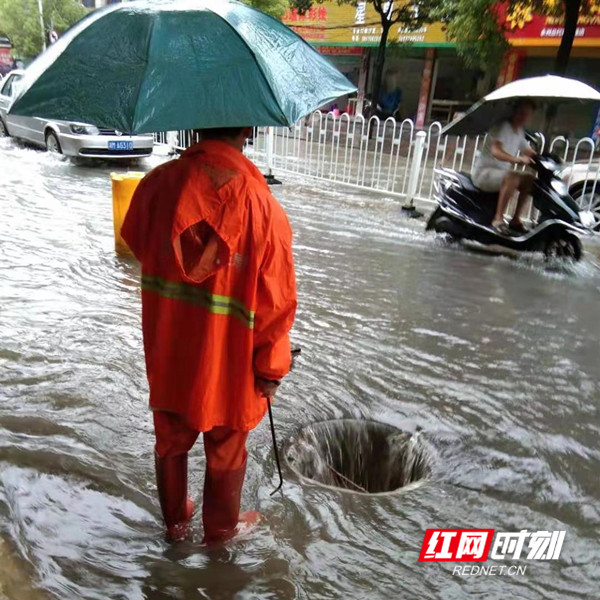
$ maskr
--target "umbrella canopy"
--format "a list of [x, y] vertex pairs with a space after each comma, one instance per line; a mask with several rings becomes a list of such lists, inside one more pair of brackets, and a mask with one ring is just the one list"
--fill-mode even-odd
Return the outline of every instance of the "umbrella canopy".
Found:
[[20, 95], [10, 109], [11, 114], [90, 123], [131, 133], [138, 133], [212, 127], [290, 125], [312, 111], [340, 96], [354, 92], [356, 88], [324, 58], [294, 32], [279, 21], [235, 0], [137, 0], [93, 12], [68, 31], [27, 69]]
[[510, 116], [516, 101], [522, 98], [530, 98], [539, 102], [559, 103], [576, 101], [581, 102], [600, 102], [600, 92], [588, 85], [578, 80], [551, 75], [516, 80], [492, 92], [475, 104], [460, 118], [447, 125], [442, 131], [442, 135], [478, 135], [487, 132], [491, 125]]

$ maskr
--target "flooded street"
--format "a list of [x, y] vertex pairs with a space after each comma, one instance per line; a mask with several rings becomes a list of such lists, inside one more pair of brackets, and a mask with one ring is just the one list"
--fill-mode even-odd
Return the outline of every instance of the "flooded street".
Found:
[[[285, 466], [283, 495], [268, 496], [277, 483], [267, 420], [248, 437], [249, 460], [243, 507], [260, 509], [267, 521], [255, 534], [212, 554], [190, 544], [174, 548], [165, 544], [154, 482], [153, 439], [142, 348], [138, 265], [116, 256], [113, 249], [109, 166], [81, 166], [1, 140], [0, 152], [0, 596], [21, 600], [41, 598], [117, 600], [166, 599], [462, 599], [467, 597], [544, 599], [597, 598], [600, 585], [600, 422], [597, 405], [600, 398], [600, 246], [592, 241], [582, 263], [566, 270], [548, 269], [540, 257], [509, 259], [447, 246], [424, 233], [424, 223], [403, 219], [397, 202], [291, 178], [273, 190], [288, 212], [295, 232], [299, 309], [292, 339], [304, 348], [298, 366], [282, 387], [273, 408], [280, 442], [294, 436], [303, 425], [330, 419], [368, 417], [412, 433], [419, 428], [433, 455], [431, 479], [405, 493], [372, 497], [305, 485]], [[525, 576], [453, 576], [453, 563], [417, 563], [426, 528], [493, 528], [497, 531], [566, 530], [560, 561], [489, 561], [494, 564], [527, 566]], [[199, 443], [190, 458], [190, 488], [199, 500], [204, 469], [203, 449]]]

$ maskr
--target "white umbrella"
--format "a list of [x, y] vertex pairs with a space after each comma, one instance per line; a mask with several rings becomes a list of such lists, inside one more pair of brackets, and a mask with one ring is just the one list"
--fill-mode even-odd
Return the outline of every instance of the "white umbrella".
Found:
[[538, 102], [555, 103], [571, 102], [592, 103], [600, 102], [600, 92], [588, 85], [578, 80], [552, 75], [545, 75], [517, 80], [505, 85], [487, 95], [475, 104], [461, 117], [446, 126], [442, 131], [442, 135], [478, 135], [487, 132], [491, 125], [510, 116], [516, 101], [522, 98], [529, 98]]

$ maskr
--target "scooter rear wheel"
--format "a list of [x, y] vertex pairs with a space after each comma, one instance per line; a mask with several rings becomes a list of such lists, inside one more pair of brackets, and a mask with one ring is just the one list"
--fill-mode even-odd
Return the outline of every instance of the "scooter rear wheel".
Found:
[[564, 233], [561, 237], [548, 240], [544, 249], [544, 253], [547, 260], [560, 258], [565, 259], [570, 259], [578, 262], [581, 259], [583, 251], [581, 242], [578, 237], [569, 233]]

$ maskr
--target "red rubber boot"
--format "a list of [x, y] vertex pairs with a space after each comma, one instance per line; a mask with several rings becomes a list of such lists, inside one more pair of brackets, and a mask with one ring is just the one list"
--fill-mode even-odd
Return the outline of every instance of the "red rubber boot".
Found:
[[169, 457], [161, 458], [155, 453], [155, 462], [158, 493], [162, 514], [167, 528], [166, 536], [169, 541], [176, 541], [186, 538], [189, 532], [189, 524], [194, 512], [194, 503], [187, 495], [188, 453]]
[[236, 470], [221, 471], [207, 468], [205, 479], [203, 503], [203, 514], [204, 536], [203, 543], [210, 545], [221, 544], [242, 533], [246, 533], [255, 524], [260, 520], [260, 514], [254, 511], [250, 511], [240, 514], [240, 507], [242, 491], [246, 468], [246, 460], [243, 466]]

